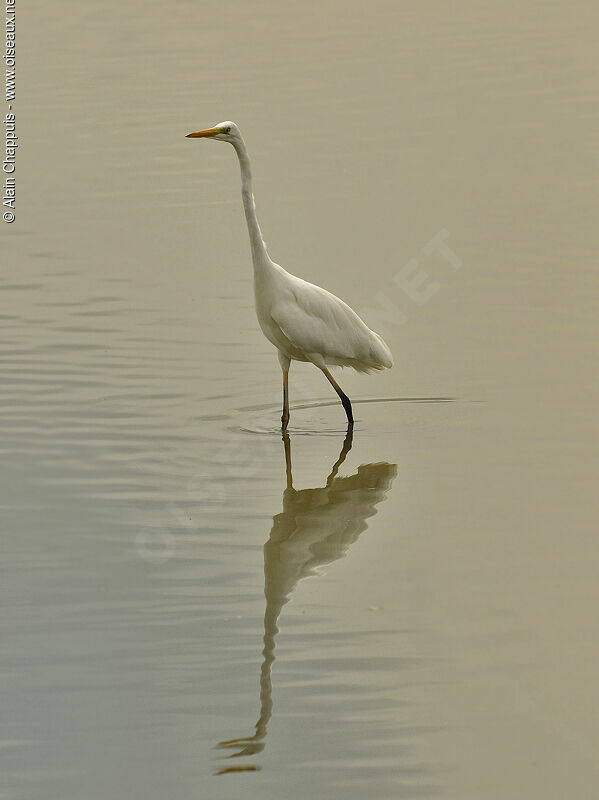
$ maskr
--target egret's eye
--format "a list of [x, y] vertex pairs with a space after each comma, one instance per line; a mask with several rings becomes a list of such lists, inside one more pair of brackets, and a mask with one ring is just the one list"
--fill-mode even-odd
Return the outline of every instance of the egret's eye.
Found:
[[231, 130], [231, 128], [232, 127], [228, 126], [224, 128], [223, 131], [225, 134], [229, 134]]

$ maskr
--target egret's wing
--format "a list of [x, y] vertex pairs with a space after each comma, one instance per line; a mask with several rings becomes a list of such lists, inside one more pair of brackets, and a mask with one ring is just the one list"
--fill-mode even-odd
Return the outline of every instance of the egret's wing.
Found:
[[[379, 336], [370, 330], [355, 312], [339, 298], [323, 289], [307, 282], [296, 279], [285, 294], [274, 306], [271, 311], [272, 318], [293, 347], [312, 360], [315, 355], [320, 356], [329, 363], [337, 363], [364, 369], [380, 368], [389, 365], [390, 354]], [[381, 354], [381, 346], [386, 352]]]
[[327, 293], [313, 291], [311, 284], [303, 283], [298, 286], [293, 286], [274, 306], [271, 311], [271, 316], [294, 348], [305, 354], [316, 353], [349, 357], [350, 353], [347, 341], [347, 324], [343, 314], [338, 305], [340, 301]]

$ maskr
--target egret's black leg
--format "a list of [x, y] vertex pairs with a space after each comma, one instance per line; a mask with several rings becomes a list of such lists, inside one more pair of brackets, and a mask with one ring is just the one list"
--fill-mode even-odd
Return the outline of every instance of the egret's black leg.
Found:
[[283, 370], [283, 410], [281, 419], [282, 425], [282, 429], [284, 432], [287, 428], [289, 420], [289, 412], [288, 389], [288, 370]]
[[286, 431], [282, 431], [282, 437], [284, 446], [286, 465], [286, 481], [287, 489], [293, 489], [292, 469], [291, 458], [291, 448], [289, 435]]
[[325, 368], [321, 369], [337, 393], [340, 399], [346, 413], [348, 422], [352, 426], [354, 422], [351, 403], [349, 399], [342, 390], [329, 371]]

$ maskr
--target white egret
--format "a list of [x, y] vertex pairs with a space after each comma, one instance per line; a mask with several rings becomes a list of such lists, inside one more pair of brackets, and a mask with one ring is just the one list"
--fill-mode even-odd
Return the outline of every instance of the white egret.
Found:
[[328, 370], [328, 365], [349, 366], [363, 373], [392, 367], [392, 354], [380, 335], [370, 329], [348, 305], [327, 290], [294, 276], [272, 261], [268, 254], [257, 219], [252, 187], [251, 168], [246, 146], [239, 129], [234, 122], [226, 121], [213, 127], [188, 134], [186, 138], [210, 138], [232, 144], [236, 151], [241, 169], [242, 197], [249, 234], [254, 270], [254, 288], [256, 312], [261, 329], [268, 340], [276, 347], [283, 374], [283, 398], [282, 429], [287, 429], [289, 418], [288, 372], [291, 360], [309, 362], [320, 368], [339, 396], [347, 415], [348, 423], [353, 424], [352, 404]]

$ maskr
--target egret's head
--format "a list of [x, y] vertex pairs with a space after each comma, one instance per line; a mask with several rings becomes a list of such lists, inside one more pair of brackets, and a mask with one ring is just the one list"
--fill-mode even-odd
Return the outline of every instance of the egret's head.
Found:
[[241, 135], [236, 123], [229, 121], [225, 121], [211, 128], [202, 130], [188, 134], [186, 138], [210, 138], [231, 143], [232, 145], [237, 141], [241, 140]]

